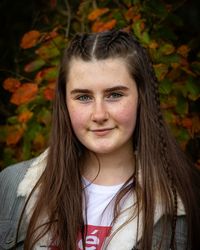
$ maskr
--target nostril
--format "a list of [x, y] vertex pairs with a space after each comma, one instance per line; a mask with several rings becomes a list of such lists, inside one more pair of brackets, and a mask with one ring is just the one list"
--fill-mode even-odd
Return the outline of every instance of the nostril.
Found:
[[98, 113], [96, 112], [92, 114], [92, 120], [96, 122], [104, 122], [108, 120], [109, 119], [109, 115], [108, 112], [104, 112]]

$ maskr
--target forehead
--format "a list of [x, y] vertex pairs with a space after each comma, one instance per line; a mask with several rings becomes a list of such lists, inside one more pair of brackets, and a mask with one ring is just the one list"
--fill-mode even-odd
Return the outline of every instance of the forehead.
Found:
[[95, 83], [103, 83], [108, 84], [112, 82], [119, 83], [126, 82], [130, 82], [132, 79], [129, 73], [127, 65], [125, 60], [121, 58], [108, 59], [100, 60], [96, 60], [94, 59], [90, 61], [85, 61], [81, 59], [73, 58], [70, 63], [69, 67], [68, 76], [68, 80], [67, 84], [68, 84], [72, 85], [80, 83], [78, 84]]

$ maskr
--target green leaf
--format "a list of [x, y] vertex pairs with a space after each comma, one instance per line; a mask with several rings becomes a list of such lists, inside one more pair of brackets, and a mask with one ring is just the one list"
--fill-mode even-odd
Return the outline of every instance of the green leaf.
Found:
[[17, 162], [17, 161], [14, 156], [15, 152], [14, 153], [14, 149], [6, 147], [5, 147], [3, 151], [3, 159], [4, 167], [8, 166]]
[[190, 136], [187, 130], [188, 129], [182, 128], [184, 127], [179, 127], [178, 132], [178, 133], [177, 137], [179, 141], [188, 141], [190, 138]]
[[170, 94], [171, 90], [172, 90], [173, 84], [169, 79], [166, 78], [164, 79], [160, 82], [159, 88], [159, 92], [162, 94]]
[[44, 60], [46, 60], [54, 58], [60, 55], [60, 52], [58, 48], [52, 44], [46, 44], [42, 46], [37, 50], [36, 49], [36, 54], [37, 54]]
[[190, 100], [196, 101], [200, 96], [200, 85], [196, 82], [192, 79], [194, 78], [189, 78], [186, 84], [186, 88], [188, 92], [188, 96]]
[[175, 50], [175, 48], [172, 44], [167, 43], [163, 44], [161, 47], [160, 45], [159, 52], [164, 55], [168, 55], [172, 54]]
[[46, 71], [44, 75], [44, 79], [48, 81], [54, 81], [57, 77], [58, 73], [58, 69], [59, 68], [56, 67], [52, 68], [46, 69]]
[[160, 57], [160, 59], [159, 59], [161, 63], [168, 64], [169, 65], [173, 63], [180, 63], [180, 59], [181, 59], [179, 55], [175, 54], [170, 54], [172, 55], [168, 55]]
[[7, 120], [8, 123], [10, 124], [14, 124], [18, 123], [17, 116], [11, 116], [13, 117], [9, 117]]
[[173, 124], [170, 127], [172, 131], [172, 132], [176, 138], [179, 142], [187, 142], [190, 138], [190, 136], [187, 130], [188, 129], [182, 128], [184, 127], [177, 126]]
[[161, 1], [152, 0], [150, 1], [146, 1], [146, 3], [144, 7], [144, 11], [147, 13], [153, 14], [157, 16], [162, 18], [168, 14], [168, 12], [165, 6]]
[[27, 72], [33, 72], [38, 70], [44, 66], [46, 62], [42, 59], [37, 59], [31, 62], [26, 65], [25, 64], [24, 71]]
[[178, 96], [177, 99], [177, 106], [175, 108], [176, 112], [182, 116], [185, 116], [183, 115], [188, 114], [188, 103], [186, 99], [182, 96]]
[[150, 38], [148, 33], [147, 30], [143, 30], [143, 27], [142, 26], [144, 22], [145, 21], [141, 19], [136, 21], [135, 21], [133, 25], [132, 26], [133, 30], [135, 34], [143, 44], [148, 45], [150, 42]]
[[177, 120], [176, 115], [171, 111], [173, 110], [164, 110], [163, 113], [164, 118], [167, 123], [170, 124], [175, 124], [176, 122], [176, 118]]
[[39, 112], [37, 116], [37, 121], [41, 124], [45, 124], [43, 125], [49, 126], [51, 121], [51, 112], [47, 109], [44, 107], [43, 107], [40, 112]]
[[159, 63], [161, 64], [156, 64], [155, 63], [154, 68], [156, 74], [156, 78], [157, 77], [159, 81], [163, 80], [166, 75], [168, 71], [168, 65], [164, 64], [163, 64]]

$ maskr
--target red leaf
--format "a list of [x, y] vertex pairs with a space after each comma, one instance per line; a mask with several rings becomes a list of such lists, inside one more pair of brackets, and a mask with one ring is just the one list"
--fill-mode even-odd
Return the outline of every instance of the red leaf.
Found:
[[93, 24], [92, 29], [93, 32], [100, 32], [112, 29], [113, 28], [114, 28], [117, 22], [115, 19], [113, 19], [105, 23], [103, 22], [97, 21]]
[[88, 16], [88, 20], [93, 21], [95, 20], [102, 15], [108, 12], [110, 10], [107, 8], [97, 8], [93, 10]]
[[30, 31], [24, 34], [24, 35], [22, 39], [20, 44], [21, 48], [26, 49], [33, 47], [36, 45], [39, 39], [41, 34], [40, 32], [36, 30], [31, 30], [33, 31]]
[[24, 132], [24, 129], [22, 127], [10, 126], [7, 131], [8, 133], [6, 140], [6, 144], [9, 145], [16, 145], [22, 137]]
[[4, 89], [7, 90], [12, 93], [13, 92], [14, 92], [21, 86], [21, 82], [18, 80], [14, 78], [8, 78], [4, 80], [3, 85]]
[[24, 123], [25, 123], [29, 120], [30, 120], [33, 115], [33, 112], [32, 112], [28, 110], [27, 110], [23, 112], [18, 115], [18, 121]]
[[38, 86], [35, 84], [31, 83], [27, 83], [20, 86], [13, 94], [10, 100], [10, 102], [16, 105], [19, 105], [27, 103], [31, 101], [36, 97], [38, 90]]

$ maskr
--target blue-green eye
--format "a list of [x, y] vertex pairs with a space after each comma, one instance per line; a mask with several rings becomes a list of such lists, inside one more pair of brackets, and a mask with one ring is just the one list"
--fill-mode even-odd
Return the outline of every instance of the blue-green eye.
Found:
[[110, 93], [107, 97], [109, 99], [118, 99], [122, 97], [124, 95], [122, 93], [112, 92], [114, 93]]
[[86, 102], [91, 100], [91, 97], [87, 95], [81, 95], [77, 97], [76, 98], [76, 99], [82, 102]]

